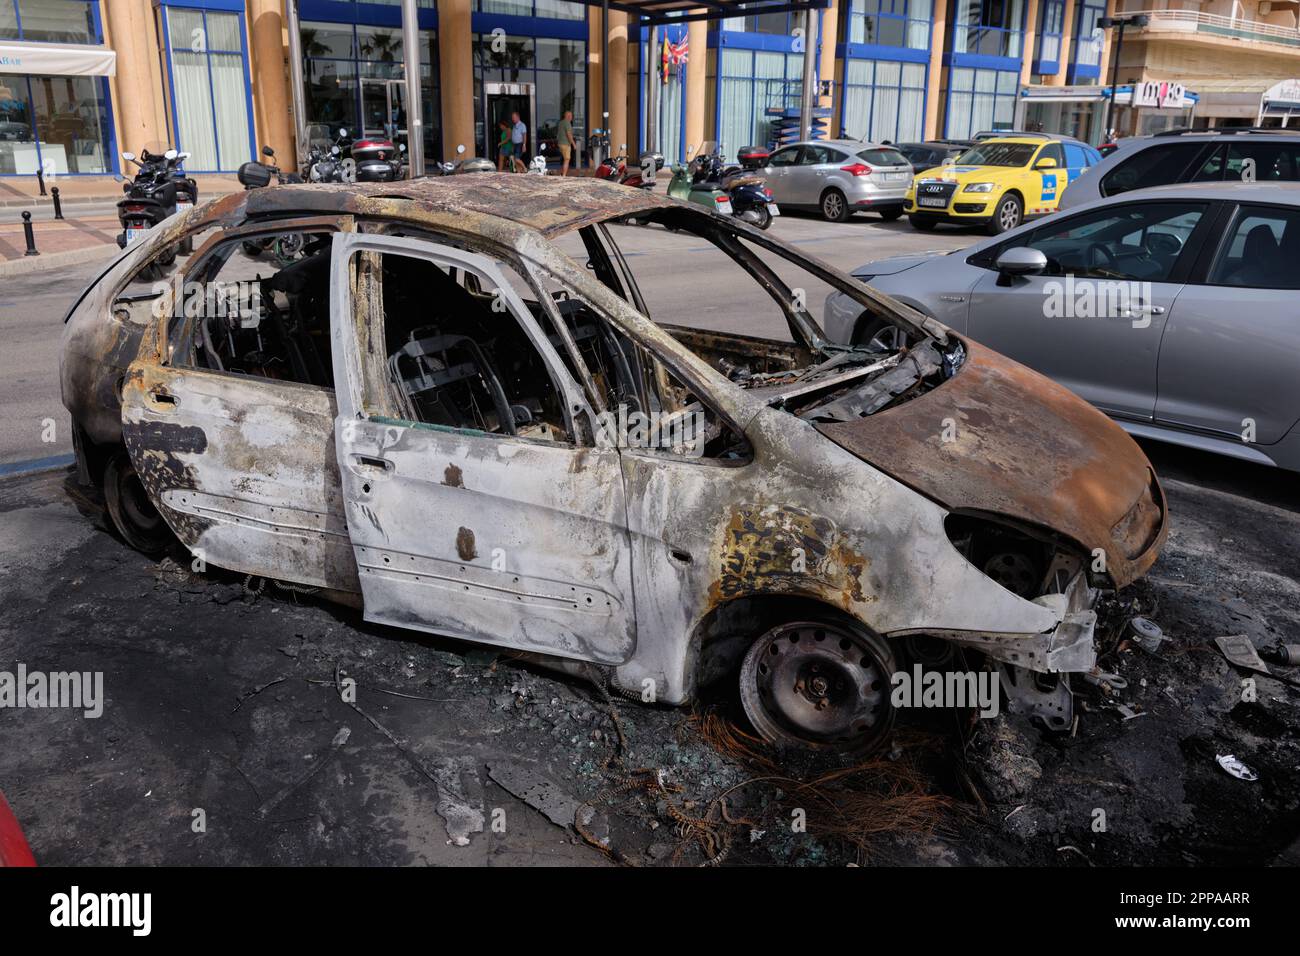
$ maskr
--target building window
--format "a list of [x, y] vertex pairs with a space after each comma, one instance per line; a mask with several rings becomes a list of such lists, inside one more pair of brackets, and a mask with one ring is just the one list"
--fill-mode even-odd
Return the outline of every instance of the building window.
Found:
[[170, 7], [165, 7], [175, 132], [178, 149], [192, 154], [186, 168], [201, 171], [231, 171], [253, 158], [242, 18], [240, 14]]
[[[572, 110], [575, 139], [586, 126], [585, 101], [585, 73], [586, 42], [577, 40], [530, 36], [502, 38], [499, 34], [474, 34], [474, 94], [476, 127], [479, 155], [493, 157], [498, 153], [498, 122], [517, 109], [526, 125], [530, 122], [529, 114], [534, 113], [537, 128], [528, 130], [527, 152], [536, 155], [538, 143], [545, 143], [547, 155], [558, 156], [557, 126], [565, 111]], [[514, 94], [493, 94], [487, 106], [492, 109], [491, 128], [486, 125], [484, 82], [531, 84], [533, 89], [532, 102]]]
[[847, 13], [847, 42], [855, 44], [878, 45], [924, 50], [929, 48], [932, 0], [852, 0]]
[[955, 5], [952, 52], [1015, 58], [1020, 58], [1026, 0], [957, 0]]
[[586, 8], [582, 3], [565, 2], [565, 0], [475, 0], [473, 9], [478, 12], [497, 15], [570, 20], [584, 20], [586, 16]]
[[[410, 124], [406, 112], [405, 55], [401, 28], [304, 21], [301, 25], [308, 145], [327, 147], [336, 140], [342, 128], [355, 136], [381, 136], [399, 145], [406, 143]], [[421, 83], [425, 156], [441, 156], [440, 91], [436, 30], [420, 30]]]
[[46, 42], [84, 44], [100, 44], [102, 40], [97, 29], [93, 9], [96, 0], [0, 0], [0, 39], [14, 39], [29, 42]]
[[1040, 13], [1040, 21], [1035, 50], [1034, 59], [1041, 63], [1058, 63], [1060, 59], [1060, 52], [1063, 29], [1065, 0], [1045, 0]]
[[950, 138], [969, 138], [978, 132], [990, 130], [1010, 130], [1013, 125], [1019, 78], [1018, 72], [980, 69], [952, 68], [950, 72], [948, 109], [945, 125], [945, 135]]
[[875, 143], [916, 141], [923, 139], [927, 66], [920, 63], [904, 63], [880, 60], [848, 59], [845, 63], [844, 95], [841, 126], [843, 138], [864, 139]]
[[[0, 74], [0, 175], [105, 174], [113, 171], [107, 88], [105, 79], [95, 76]], [[0, 39], [39, 43], [102, 44], [92, 0], [0, 0]]]
[[1105, 37], [1104, 32], [1098, 25], [1098, 20], [1105, 16], [1106, 0], [1082, 0], [1078, 9], [1078, 22], [1074, 39], [1074, 62], [1077, 67], [1092, 68], [1082, 71], [1089, 76], [1097, 76], [1100, 70], [1100, 59]]
[[792, 36], [794, 29], [802, 26], [802, 13], [781, 12], [728, 18], [722, 21], [721, 29], [734, 32], [745, 32], [772, 35]]
[[789, 123], [792, 117], [797, 119], [801, 99], [803, 54], [786, 54], [778, 52], [724, 48], [719, 51], [718, 137], [726, 156], [733, 156], [738, 148], [748, 145], [763, 145], [774, 148], [797, 139], [798, 123]]

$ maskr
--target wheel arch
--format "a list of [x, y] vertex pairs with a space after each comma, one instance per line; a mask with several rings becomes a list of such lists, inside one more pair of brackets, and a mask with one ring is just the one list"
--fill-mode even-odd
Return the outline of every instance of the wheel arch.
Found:
[[710, 609], [694, 628], [691, 637], [691, 645], [699, 649], [697, 687], [703, 687], [736, 671], [748, 648], [758, 637], [778, 624], [804, 620], [821, 620], [853, 627], [875, 634], [874, 630], [841, 607], [814, 595], [769, 592], [756, 592], [735, 597]]

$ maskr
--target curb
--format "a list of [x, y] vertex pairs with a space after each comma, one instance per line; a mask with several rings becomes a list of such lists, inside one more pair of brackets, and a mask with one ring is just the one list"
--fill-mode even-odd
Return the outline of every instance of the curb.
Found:
[[0, 480], [43, 472], [59, 470], [75, 464], [75, 455], [71, 454], [64, 455], [32, 460], [4, 465], [0, 465]]
[[25, 256], [14, 259], [0, 261], [0, 277], [8, 277], [24, 275], [50, 270], [65, 266], [80, 264], [111, 258], [113, 254], [120, 254], [121, 250], [114, 244], [97, 243], [86, 248], [49, 253], [29, 257]]

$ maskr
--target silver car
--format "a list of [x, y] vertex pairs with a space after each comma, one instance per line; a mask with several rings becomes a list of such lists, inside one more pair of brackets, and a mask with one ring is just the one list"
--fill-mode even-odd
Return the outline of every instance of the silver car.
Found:
[[1260, 182], [1300, 180], [1300, 137], [1295, 130], [1242, 128], [1214, 130], [1174, 130], [1154, 135], [1120, 140], [1116, 150], [1070, 183], [1061, 198], [1058, 209], [1064, 210], [1132, 190], [1188, 182]]
[[851, 140], [830, 140], [797, 143], [782, 148], [773, 153], [764, 172], [775, 201], [782, 206], [816, 209], [829, 221], [844, 222], [856, 211], [878, 212], [888, 222], [902, 216], [907, 191], [911, 181], [912, 167], [902, 153], [892, 147]]
[[[990, 347], [1048, 375], [1111, 416], [1132, 434], [1300, 471], [1300, 330], [1292, 292], [1300, 289], [1300, 183], [1180, 184], [1132, 192], [1070, 210], [947, 255], [900, 256], [868, 263], [853, 272], [858, 278]], [[835, 341], [897, 346], [897, 333], [843, 296], [830, 295], [824, 314], [826, 332]]]

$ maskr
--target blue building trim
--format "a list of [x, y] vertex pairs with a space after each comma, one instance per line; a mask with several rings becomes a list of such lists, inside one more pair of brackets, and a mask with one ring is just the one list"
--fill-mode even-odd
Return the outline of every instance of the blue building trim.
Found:
[[1022, 58], [948, 52], [944, 54], [943, 62], [945, 66], [963, 68], [968, 68], [1014, 72], [1019, 72], [1023, 62]]
[[589, 39], [587, 22], [583, 20], [572, 20], [549, 18], [539, 18], [475, 12], [471, 14], [471, 28], [474, 33], [487, 34], [498, 28], [503, 29], [507, 36], [576, 40], [585, 42]]
[[[402, 26], [401, 7], [397, 5], [356, 2], [349, 0], [299, 0], [299, 18], [303, 20], [398, 28]], [[417, 11], [418, 28], [431, 30], [437, 27], [437, 9], [420, 7]], [[213, 2], [225, 2], [225, 0], [213, 0]], [[173, 0], [181, 4], [184, 0]]]
[[842, 59], [862, 59], [920, 63], [929, 63], [930, 50], [869, 44], [841, 43], [836, 46], [836, 57]]

